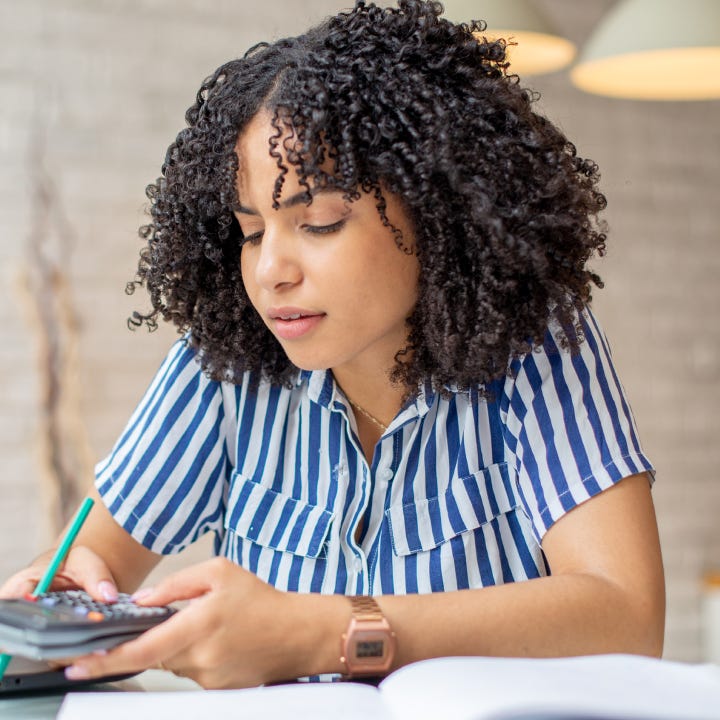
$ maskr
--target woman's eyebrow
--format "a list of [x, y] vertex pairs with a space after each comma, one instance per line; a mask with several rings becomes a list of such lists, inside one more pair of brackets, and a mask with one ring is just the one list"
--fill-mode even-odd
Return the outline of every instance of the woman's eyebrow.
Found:
[[[309, 190], [302, 190], [286, 199], [280, 202], [280, 209], [286, 209], [302, 204], [308, 204], [316, 195], [329, 193], [342, 194], [343, 190], [329, 186], [312, 188]], [[240, 214], [255, 215], [259, 215], [258, 211], [239, 203], [233, 206], [234, 211]]]

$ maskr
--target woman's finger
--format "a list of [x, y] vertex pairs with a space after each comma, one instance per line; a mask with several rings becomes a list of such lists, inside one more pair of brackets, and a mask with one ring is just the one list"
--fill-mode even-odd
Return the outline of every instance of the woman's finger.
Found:
[[111, 572], [103, 560], [91, 550], [82, 546], [71, 549], [63, 568], [63, 575], [75, 582], [96, 600], [103, 602], [115, 602], [118, 597], [118, 590]]
[[22, 573], [11, 577], [0, 589], [0, 598], [7, 599], [21, 597], [32, 592], [36, 586], [38, 581], [34, 573]]
[[[100, 557], [87, 548], [81, 546], [72, 549], [53, 580], [51, 589], [84, 588], [94, 599], [104, 602], [114, 602], [118, 596], [116, 584], [108, 567]], [[36, 563], [11, 577], [0, 589], [0, 598], [22, 597], [27, 594], [34, 592], [47, 567], [46, 563], [39, 559]]]
[[133, 598], [139, 605], [165, 605], [176, 601], [193, 599], [205, 594], [222, 582], [225, 575], [243, 573], [242, 569], [223, 559], [218, 558], [183, 569], [166, 577], [153, 588], [144, 588], [133, 594]]
[[99, 677], [104, 675], [130, 673], [163, 666], [170, 670], [170, 665], [162, 665], [166, 661], [181, 653], [188, 647], [192, 645], [203, 627], [203, 611], [197, 612], [193, 606], [189, 606], [159, 625], [147, 631], [137, 638], [107, 651], [102, 651], [76, 658], [64, 672], [69, 679], [83, 679]]

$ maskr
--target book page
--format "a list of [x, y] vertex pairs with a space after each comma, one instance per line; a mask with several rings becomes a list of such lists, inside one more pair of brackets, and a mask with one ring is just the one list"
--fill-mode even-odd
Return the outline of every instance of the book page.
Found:
[[380, 685], [380, 692], [372, 686], [349, 683], [312, 683], [243, 690], [212, 691], [76, 693], [66, 696], [58, 720], [126, 720], [130, 717], [151, 717], [155, 720], [195, 720], [207, 717], [261, 720], [502, 720], [543, 717], [603, 720], [716, 720], [720, 717], [720, 667], [709, 665], [689, 665], [622, 654], [546, 660], [474, 657], [446, 658], [424, 661], [396, 671]]
[[544, 711], [553, 717], [662, 720], [717, 720], [720, 716], [720, 667], [708, 665], [691, 665], [628, 655], [604, 655], [573, 658], [548, 659], [496, 658], [446, 658], [424, 661], [398, 670], [381, 684], [380, 688], [386, 704], [396, 717], [411, 720], [489, 720], [493, 718], [539, 718]]
[[57, 720], [127, 720], [131, 718], [151, 718], [155, 720], [187, 720], [232, 718], [238, 720], [392, 720], [386, 713], [380, 693], [372, 686], [349, 683], [299, 683], [299, 684], [238, 690], [220, 690], [180, 692], [133, 692], [71, 693], [64, 699]]

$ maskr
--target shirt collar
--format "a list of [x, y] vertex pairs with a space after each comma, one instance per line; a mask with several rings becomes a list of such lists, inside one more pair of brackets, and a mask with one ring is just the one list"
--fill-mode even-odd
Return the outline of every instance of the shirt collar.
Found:
[[[332, 411], [339, 411], [347, 416], [349, 401], [335, 381], [331, 370], [300, 370], [296, 383], [297, 388], [306, 383], [308, 398], [312, 401]], [[427, 414], [435, 402], [436, 394], [432, 387], [432, 383], [427, 379], [420, 387], [417, 395], [409, 400], [402, 408], [388, 429], [396, 428], [417, 417], [422, 417]], [[453, 393], [456, 389], [450, 388]]]

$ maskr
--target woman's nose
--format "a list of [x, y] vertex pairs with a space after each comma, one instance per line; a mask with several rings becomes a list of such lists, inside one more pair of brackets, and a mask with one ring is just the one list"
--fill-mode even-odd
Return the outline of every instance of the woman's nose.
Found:
[[256, 281], [267, 290], [276, 290], [286, 286], [296, 285], [302, 278], [301, 266], [297, 257], [295, 245], [290, 237], [285, 233], [266, 227], [264, 234], [258, 249], [259, 253], [257, 264], [255, 269]]

